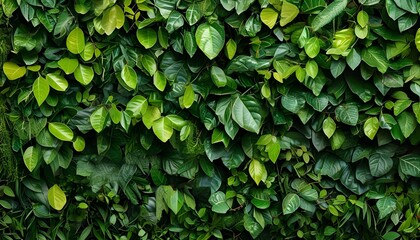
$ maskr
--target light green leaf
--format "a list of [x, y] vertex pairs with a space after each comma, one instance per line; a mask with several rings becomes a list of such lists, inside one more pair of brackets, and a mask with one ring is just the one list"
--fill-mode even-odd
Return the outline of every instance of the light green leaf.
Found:
[[417, 125], [417, 122], [415, 116], [411, 113], [412, 112], [404, 111], [397, 117], [397, 121], [402, 133], [405, 138], [408, 138], [414, 131]]
[[318, 71], [319, 71], [318, 65], [315, 60], [310, 60], [306, 63], [305, 70], [306, 68], [306, 73], [309, 77], [314, 78], [318, 75]]
[[199, 4], [195, 3], [190, 4], [185, 13], [186, 19], [189, 25], [191, 26], [195, 24], [199, 21], [202, 16], [202, 15]]
[[377, 201], [376, 205], [379, 211], [379, 219], [382, 219], [389, 215], [392, 212], [397, 209], [396, 200], [393, 196], [385, 196]]
[[230, 209], [229, 205], [226, 202], [226, 197], [225, 193], [221, 192], [222, 191], [218, 191], [210, 195], [209, 202], [212, 206], [212, 211], [217, 213], [224, 214]]
[[332, 21], [332, 20], [343, 12], [347, 5], [347, 0], [335, 0], [330, 4], [315, 17], [311, 25], [313, 29], [313, 31], [317, 31]]
[[280, 17], [280, 26], [284, 26], [286, 25], [295, 19], [299, 13], [299, 8], [295, 6], [295, 5], [284, 0], [283, 3], [281, 10]]
[[369, 17], [368, 13], [362, 10], [358, 12], [357, 17], [357, 22], [362, 28], [366, 27], [369, 21]]
[[34, 82], [32, 86], [32, 90], [34, 94], [34, 95], [39, 107], [45, 101], [49, 94], [50, 88], [50, 87], [47, 80], [41, 76], [39, 76]]
[[184, 33], [184, 37], [183, 39], [184, 43], [184, 47], [187, 52], [191, 58], [192, 57], [193, 57], [196, 51], [198, 46], [197, 46], [195, 38], [195, 35], [189, 31], [185, 31]]
[[154, 121], [152, 126], [154, 134], [163, 142], [167, 142], [171, 137], [173, 133], [173, 131], [172, 122], [166, 117], [162, 117]]
[[299, 207], [301, 203], [301, 199], [300, 198], [297, 194], [293, 193], [288, 193], [282, 202], [282, 206], [283, 214], [285, 215], [290, 214], [296, 211]]
[[153, 83], [156, 88], [160, 91], [164, 91], [164, 90], [166, 86], [167, 81], [165, 75], [160, 71], [156, 71], [154, 75], [153, 76]]
[[5, 62], [3, 65], [3, 71], [8, 79], [10, 80], [14, 80], [18, 79], [22, 77], [26, 74], [26, 68], [24, 67], [19, 66], [15, 63], [11, 62]]
[[79, 64], [74, 73], [74, 75], [75, 79], [83, 85], [87, 85], [90, 84], [93, 79], [94, 75], [94, 71], [93, 71], [92, 67], [81, 64]]
[[157, 40], [157, 35], [156, 31], [151, 28], [144, 28], [142, 29], [138, 29], [136, 33], [137, 38], [141, 45], [147, 49], [151, 48], [152, 47], [156, 44]]
[[278, 16], [279, 15], [277, 11], [271, 8], [266, 8], [262, 10], [260, 14], [261, 21], [271, 29], [275, 26], [276, 22], [277, 22]]
[[138, 95], [134, 97], [127, 103], [126, 110], [126, 111], [130, 116], [131, 117], [135, 117], [133, 118], [139, 117], [147, 111], [148, 104], [146, 98], [140, 95]]
[[124, 13], [120, 6], [116, 4], [103, 12], [102, 17], [101, 23], [102, 27], [107, 35], [111, 35], [115, 29], [116, 28], [120, 28], [123, 26], [125, 19]]
[[204, 23], [199, 26], [196, 31], [195, 36], [198, 46], [203, 53], [211, 60], [215, 58], [223, 48], [225, 39], [225, 32], [223, 26], [219, 25], [219, 24], [215, 22], [213, 23]]
[[34, 169], [35, 169], [39, 162], [40, 158], [40, 150], [38, 147], [30, 146], [25, 151], [23, 155], [23, 158], [25, 165], [31, 173]]
[[385, 73], [387, 71], [389, 64], [385, 56], [385, 51], [377, 46], [371, 46], [373, 47], [366, 48], [362, 50], [362, 60], [370, 66], [372, 67], [376, 67], [381, 73]]
[[126, 64], [121, 72], [121, 77], [124, 82], [128, 87], [129, 89], [126, 90], [132, 90], [136, 88], [137, 84], [137, 74], [135, 70], [130, 66], [127, 64]]
[[316, 37], [312, 37], [305, 43], [304, 48], [306, 53], [310, 58], [314, 58], [319, 54], [320, 50], [320, 40]]
[[266, 181], [267, 177], [267, 171], [264, 164], [259, 161], [260, 160], [252, 159], [249, 165], [249, 173], [251, 177], [255, 182], [258, 186], [261, 181], [264, 182]]
[[55, 183], [48, 191], [48, 201], [49, 203], [52, 208], [59, 211], [63, 209], [63, 208], [67, 202], [66, 196], [65, 194], [60, 187], [56, 184]]
[[83, 31], [78, 27], [76, 27], [70, 32], [66, 40], [66, 44], [67, 48], [71, 53], [75, 54], [79, 54], [83, 52], [85, 45], [85, 37]]
[[146, 127], [148, 129], [152, 128], [154, 121], [160, 118], [161, 117], [161, 113], [159, 109], [160, 108], [158, 108], [154, 106], [148, 106], [147, 110], [143, 116], [142, 117], [142, 121], [143, 123]]
[[420, 177], [420, 156], [415, 154], [408, 154], [403, 156], [398, 160], [400, 160], [399, 167], [402, 172], [407, 175], [415, 177]]
[[227, 79], [225, 74], [223, 70], [220, 68], [216, 66], [212, 66], [211, 69], [210, 74], [211, 72], [211, 78], [214, 84], [218, 87], [222, 87], [226, 86], [227, 82]]
[[90, 61], [93, 57], [95, 53], [96, 58], [97, 57], [99, 56], [98, 52], [99, 50], [99, 54], [100, 53], [99, 49], [95, 48], [95, 45], [93, 43], [89, 42], [87, 42], [83, 51], [80, 55], [85, 62]]
[[415, 44], [418, 51], [420, 52], [420, 28], [416, 31], [415, 40]]
[[412, 101], [408, 99], [401, 99], [396, 101], [395, 101], [393, 109], [394, 116], [398, 116], [400, 114], [411, 105]]
[[336, 124], [334, 120], [330, 117], [327, 117], [323, 122], [322, 127], [324, 134], [329, 138], [331, 138], [335, 132], [336, 128]]
[[365, 122], [363, 127], [364, 131], [364, 133], [369, 139], [373, 140], [376, 134], [379, 129], [379, 121], [377, 117], [369, 117]]
[[226, 55], [230, 61], [231, 60], [232, 60], [236, 53], [237, 48], [237, 44], [236, 43], [233, 39], [229, 39], [227, 43], [226, 44]]
[[90, 117], [90, 121], [91, 125], [95, 131], [99, 133], [100, 132], [105, 128], [107, 120], [108, 114], [108, 113], [107, 109], [103, 106], [101, 106], [101, 107], [97, 109], [92, 113]]
[[156, 71], [157, 71], [157, 67], [155, 59], [152, 56], [148, 55], [144, 55], [141, 57], [141, 61], [142, 65], [147, 72], [150, 76], [153, 76]]
[[66, 124], [58, 122], [52, 122], [48, 123], [48, 129], [50, 133], [58, 139], [64, 141], [72, 141], [74, 137], [74, 133], [73, 132]]
[[168, 32], [170, 34], [174, 32], [180, 28], [184, 25], [184, 16], [180, 13], [177, 11], [172, 11], [169, 16], [166, 23], [166, 29]]
[[360, 55], [357, 51], [356, 49], [352, 48], [350, 52], [346, 57], [346, 61], [348, 65], [353, 70], [354, 70], [360, 65], [361, 61], [362, 60]]
[[68, 87], [68, 83], [66, 79], [58, 73], [50, 73], [46, 75], [46, 79], [51, 87], [56, 90], [61, 92], [66, 91], [66, 90]]
[[82, 152], [85, 148], [85, 139], [83, 137], [79, 136], [78, 135], [73, 143], [73, 148], [78, 152]]
[[264, 119], [264, 115], [263, 108], [256, 98], [252, 96], [248, 95], [242, 96], [237, 96], [233, 103], [232, 110], [232, 117], [235, 122], [242, 128], [246, 130], [251, 132], [258, 133], [262, 125]]
[[19, 6], [16, 0], [2, 0], [2, 8], [4, 13], [6, 17], [10, 18], [12, 16], [13, 12], [19, 8]]
[[195, 94], [193, 88], [191, 84], [187, 84], [189, 85], [186, 85], [183, 97], [183, 103], [184, 107], [188, 109], [189, 108], [191, 107], [195, 100]]
[[63, 58], [58, 61], [58, 65], [67, 75], [73, 73], [79, 65], [79, 63], [77, 59]]
[[355, 105], [351, 104], [345, 104], [338, 106], [335, 110], [335, 112], [337, 119], [338, 120], [348, 125], [354, 126], [357, 124], [359, 116], [358, 109], [359, 108]]
[[270, 160], [275, 164], [279, 156], [281, 150], [281, 146], [279, 141], [275, 141], [277, 142], [272, 142], [266, 146], [266, 151], [268, 154]]
[[393, 164], [393, 162], [392, 158], [387, 155], [378, 153], [375, 153], [369, 157], [369, 166], [371, 175], [375, 177], [380, 177], [384, 175], [389, 172], [392, 168]]

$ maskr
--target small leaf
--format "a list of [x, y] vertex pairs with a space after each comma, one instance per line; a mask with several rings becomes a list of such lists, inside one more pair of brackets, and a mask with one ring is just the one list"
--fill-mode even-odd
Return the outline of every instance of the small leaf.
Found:
[[164, 90], [166, 86], [167, 81], [165, 76], [164, 73], [160, 72], [161, 71], [156, 71], [154, 75], [153, 76], [153, 83], [156, 88], [160, 91], [164, 91]]
[[85, 148], [85, 139], [83, 137], [79, 136], [78, 135], [73, 143], [73, 148], [78, 152], [82, 152]]
[[73, 131], [69, 128], [66, 124], [58, 122], [52, 122], [48, 123], [48, 129], [51, 134], [60, 140], [65, 141], [72, 141], [74, 137]]
[[162, 117], [154, 121], [152, 126], [154, 134], [163, 142], [167, 142], [171, 137], [173, 133], [173, 131], [172, 122], [166, 117]]
[[382, 198], [377, 201], [376, 205], [379, 211], [379, 219], [382, 219], [389, 215], [392, 212], [397, 209], [396, 200], [394, 197], [390, 196], [385, 196], [387, 197]]
[[32, 88], [35, 98], [39, 106], [46, 100], [49, 94], [50, 88], [50, 87], [47, 80], [41, 76], [39, 76], [34, 82]]
[[220, 68], [216, 66], [212, 66], [211, 69], [210, 74], [211, 72], [211, 78], [214, 84], [218, 87], [222, 87], [226, 86], [227, 82], [227, 79], [225, 74], [223, 70]]
[[377, 117], [369, 117], [365, 122], [363, 127], [364, 131], [364, 133], [369, 139], [373, 140], [376, 134], [379, 129], [379, 121]]
[[15, 63], [11, 62], [5, 62], [3, 65], [3, 71], [8, 79], [10, 80], [14, 80], [18, 79], [22, 77], [26, 74], [26, 68], [24, 67], [19, 66]]
[[356, 49], [352, 48], [350, 52], [346, 57], [346, 61], [348, 65], [349, 65], [352, 70], [354, 70], [360, 65], [361, 61], [362, 60], [360, 55], [357, 51]]
[[71, 53], [75, 54], [79, 54], [83, 52], [85, 45], [85, 37], [83, 31], [78, 27], [76, 27], [70, 32], [66, 40], [66, 44], [67, 48]]
[[264, 164], [259, 161], [255, 159], [252, 159], [250, 164], [249, 167], [249, 173], [251, 177], [255, 182], [258, 186], [261, 181], [265, 182], [267, 178], [267, 171]]
[[297, 194], [293, 193], [288, 193], [282, 202], [282, 206], [283, 214], [285, 215], [290, 214], [296, 211], [299, 207], [301, 203], [301, 199], [300, 198]]
[[50, 73], [46, 75], [46, 79], [51, 87], [56, 90], [61, 92], [66, 91], [66, 90], [68, 87], [68, 82], [64, 77], [57, 73]]
[[191, 84], [188, 84], [185, 89], [183, 97], [183, 104], [185, 108], [190, 108], [194, 102], [195, 100], [195, 94], [193, 88]]
[[304, 48], [306, 53], [310, 58], [314, 58], [319, 54], [320, 50], [320, 40], [316, 37], [312, 37], [305, 43]]
[[132, 90], [136, 88], [137, 84], [137, 74], [135, 70], [127, 64], [126, 64], [121, 72], [121, 77], [124, 82], [128, 87], [129, 89], [126, 90]]
[[106, 108], [103, 106], [101, 106], [101, 107], [97, 109], [92, 113], [90, 117], [90, 121], [91, 125], [95, 131], [99, 133], [100, 132], [104, 129], [106, 125], [106, 121], [108, 116], [108, 112]]
[[138, 29], [136, 33], [137, 38], [141, 45], [147, 49], [151, 48], [152, 47], [156, 44], [157, 40], [157, 35], [156, 31], [151, 28], [144, 28], [142, 29]]
[[59, 211], [63, 209], [63, 208], [67, 202], [66, 196], [65, 194], [60, 187], [56, 184], [55, 183], [48, 191], [48, 201], [51, 207]]
[[237, 49], [237, 45], [235, 41], [233, 39], [229, 39], [227, 43], [226, 44], [226, 54], [229, 60], [232, 60], [235, 55]]
[[336, 124], [335, 122], [331, 117], [327, 117], [323, 122], [323, 123], [322, 127], [323, 131], [328, 138], [331, 138], [333, 135], [336, 129]]
[[229, 205], [226, 202], [226, 197], [225, 193], [221, 192], [222, 191], [218, 191], [210, 195], [209, 202], [212, 206], [212, 211], [217, 213], [224, 214], [230, 209]]
[[364, 11], [362, 10], [358, 12], [357, 17], [357, 22], [362, 28], [366, 27], [369, 21], [369, 15]]
[[35, 169], [39, 162], [40, 158], [40, 150], [38, 147], [30, 146], [25, 151], [23, 155], [23, 158], [25, 165], [31, 173], [34, 169]]
[[134, 97], [127, 103], [126, 110], [126, 111], [130, 116], [131, 117], [135, 117], [133, 118], [139, 117], [147, 111], [148, 104], [146, 98], [140, 95], [138, 95]]
[[275, 10], [271, 8], [265, 8], [261, 11], [260, 15], [261, 21], [271, 29], [274, 27], [277, 21], [278, 17], [278, 12]]

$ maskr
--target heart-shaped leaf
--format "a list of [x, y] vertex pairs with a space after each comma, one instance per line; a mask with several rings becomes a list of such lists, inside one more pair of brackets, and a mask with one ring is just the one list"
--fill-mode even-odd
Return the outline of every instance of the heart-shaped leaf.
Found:
[[200, 49], [210, 60], [215, 58], [223, 48], [225, 39], [225, 32], [223, 26], [219, 25], [219, 24], [215, 22], [213, 23], [204, 23], [199, 26], [196, 31], [195, 36], [197, 44]]

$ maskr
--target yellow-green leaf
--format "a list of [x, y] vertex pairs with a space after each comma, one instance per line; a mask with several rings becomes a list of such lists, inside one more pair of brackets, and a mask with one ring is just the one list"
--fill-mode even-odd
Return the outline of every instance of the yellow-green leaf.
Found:
[[76, 27], [71, 31], [66, 40], [66, 44], [67, 48], [71, 53], [75, 54], [79, 54], [82, 52], [83, 52], [85, 45], [85, 39], [83, 31], [78, 27]]
[[66, 124], [58, 122], [52, 122], [48, 124], [48, 129], [50, 133], [58, 139], [64, 141], [72, 141], [74, 137], [74, 133], [73, 132]]
[[280, 16], [280, 26], [284, 26], [286, 25], [295, 19], [299, 13], [299, 8], [297, 7], [293, 4], [286, 1], [283, 1], [283, 3]]
[[66, 203], [67, 202], [65, 193], [63, 191], [57, 184], [54, 184], [48, 191], [48, 201], [51, 207], [54, 209], [59, 211], [62, 210]]
[[38, 106], [42, 106], [40, 105], [45, 101], [49, 94], [50, 88], [50, 87], [47, 80], [41, 76], [39, 76], [34, 82], [32, 88], [33, 93], [38, 104]]
[[185, 89], [185, 91], [183, 97], [183, 104], [185, 108], [190, 108], [193, 103], [194, 103], [195, 97], [194, 91], [192, 85], [190, 84], [188, 84]]
[[275, 26], [276, 23], [278, 18], [278, 12], [275, 10], [271, 8], [266, 8], [262, 10], [260, 14], [261, 21], [271, 29]]
[[265, 182], [267, 178], [267, 171], [264, 164], [259, 161], [260, 160], [252, 159], [248, 169], [250, 175], [258, 186], [261, 181]]
[[154, 134], [163, 142], [167, 142], [171, 137], [173, 133], [173, 131], [172, 122], [166, 117], [162, 117], [154, 121], [152, 126]]
[[26, 74], [26, 68], [24, 67], [19, 66], [15, 63], [11, 62], [5, 62], [3, 65], [3, 71], [8, 79], [10, 80], [14, 80], [18, 79], [22, 77]]
[[23, 159], [26, 167], [27, 167], [30, 172], [32, 172], [38, 164], [38, 163], [40, 159], [40, 150], [38, 147], [30, 146], [25, 151], [23, 155]]

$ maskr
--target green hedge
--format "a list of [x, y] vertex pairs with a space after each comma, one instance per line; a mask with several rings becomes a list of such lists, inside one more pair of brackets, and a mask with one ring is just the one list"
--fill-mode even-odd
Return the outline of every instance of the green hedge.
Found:
[[[12, 30], [12, 50], [4, 64], [0, 83], [1, 111], [0, 122], [0, 153], [9, 152], [9, 165], [1, 165], [0, 198], [0, 235], [5, 239], [192, 239], [415, 239], [420, 237], [420, 150], [420, 69], [419, 58], [420, 42], [419, 17], [420, 5], [414, 0], [334, 0], [74, 0], [2, 0], [3, 24]], [[18, 179], [8, 169], [14, 169], [14, 162], [19, 165]]]

